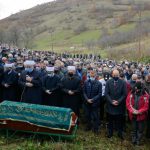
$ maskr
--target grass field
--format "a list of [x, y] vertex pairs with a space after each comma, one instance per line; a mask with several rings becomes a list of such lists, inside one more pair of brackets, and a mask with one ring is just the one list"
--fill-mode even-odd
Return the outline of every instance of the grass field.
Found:
[[33, 135], [29, 134], [19, 133], [13, 137], [6, 141], [5, 135], [2, 131], [0, 134], [0, 150], [150, 150], [150, 140], [144, 139], [144, 144], [141, 146], [133, 146], [130, 141], [130, 132], [128, 128], [128, 130], [124, 141], [122, 141], [116, 136], [114, 136], [111, 140], [107, 138], [106, 137], [106, 132], [105, 128], [102, 128], [101, 133], [97, 136], [96, 136], [91, 132], [85, 132], [84, 130], [84, 126], [86, 125], [81, 125], [78, 130], [77, 133], [77, 137], [73, 140], [66, 141], [68, 140], [66, 140], [58, 141], [58, 139], [54, 139], [46, 136], [35, 136], [33, 139]]

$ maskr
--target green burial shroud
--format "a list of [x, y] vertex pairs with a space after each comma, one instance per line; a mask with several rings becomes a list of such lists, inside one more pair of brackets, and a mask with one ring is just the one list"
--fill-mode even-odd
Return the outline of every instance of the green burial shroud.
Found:
[[0, 120], [6, 120], [19, 121], [32, 124], [41, 127], [45, 127], [54, 130], [66, 131], [70, 131], [72, 120], [72, 116], [73, 112], [72, 110], [67, 108], [63, 108], [47, 106], [32, 104], [25, 103], [19, 102], [3, 101], [5, 102], [0, 103]]

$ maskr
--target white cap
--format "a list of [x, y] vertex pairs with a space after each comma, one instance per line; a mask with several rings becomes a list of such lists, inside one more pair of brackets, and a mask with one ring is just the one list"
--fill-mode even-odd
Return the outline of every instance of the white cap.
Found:
[[74, 65], [79, 65], [79, 62], [74, 62]]
[[24, 63], [24, 65], [28, 65], [33, 66], [35, 65], [35, 61], [30, 60], [26, 60]]
[[5, 64], [4, 67], [7, 68], [11, 68], [15, 65], [12, 63], [10, 64]]
[[71, 71], [69, 70], [74, 71], [76, 70], [75, 66], [69, 66], [68, 65], [67, 70]]
[[13, 57], [13, 55], [12, 54], [8, 54], [8, 57]]
[[54, 67], [46, 67], [46, 71], [51, 72], [55, 71], [54, 70]]

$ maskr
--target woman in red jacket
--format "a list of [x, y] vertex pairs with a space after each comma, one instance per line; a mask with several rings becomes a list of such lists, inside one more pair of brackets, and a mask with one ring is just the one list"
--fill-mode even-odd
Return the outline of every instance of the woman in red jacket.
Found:
[[129, 93], [127, 98], [126, 101], [126, 106], [129, 112], [129, 117], [132, 123], [132, 143], [135, 144], [139, 145], [144, 131], [144, 125], [145, 121], [147, 118], [147, 114], [149, 103], [149, 96], [144, 89], [144, 87], [142, 83], [141, 82], [137, 82], [130, 93]]

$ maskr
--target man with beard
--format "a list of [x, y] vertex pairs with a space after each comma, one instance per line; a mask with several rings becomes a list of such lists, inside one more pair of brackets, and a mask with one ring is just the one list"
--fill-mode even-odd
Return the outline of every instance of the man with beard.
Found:
[[2, 79], [3, 93], [2, 100], [4, 100], [17, 101], [17, 92], [16, 88], [18, 84], [18, 76], [17, 72], [14, 71], [13, 68], [14, 65], [12, 64], [5, 64], [4, 67], [5, 69], [4, 74]]
[[119, 139], [120, 137], [123, 141], [123, 125], [124, 107], [124, 103], [126, 96], [127, 92], [126, 85], [125, 81], [119, 79], [119, 72], [118, 70], [114, 70], [112, 74], [112, 76], [113, 78], [108, 81], [107, 81], [105, 90], [106, 102], [106, 110], [108, 114], [108, 138], [111, 138], [113, 135], [114, 126], [117, 127]]
[[59, 84], [60, 80], [58, 76], [54, 74], [54, 67], [46, 67], [47, 75], [43, 78], [42, 87], [44, 92], [44, 96], [43, 103], [44, 105], [55, 106], [60, 106], [59, 91]]
[[69, 66], [67, 67], [68, 73], [61, 81], [62, 98], [63, 102], [63, 107], [67, 108], [71, 108], [75, 113], [78, 117], [79, 115], [79, 110], [81, 102], [80, 103], [81, 97], [81, 81], [75, 74], [76, 71], [75, 66]]
[[42, 98], [42, 92], [41, 88], [42, 84], [40, 78], [40, 73], [35, 69], [34, 68], [35, 63], [34, 61], [30, 61], [28, 60], [24, 62], [25, 69], [21, 74], [19, 80], [19, 84], [22, 88], [21, 102], [22, 101], [28, 103], [37, 104], [41, 104]]

